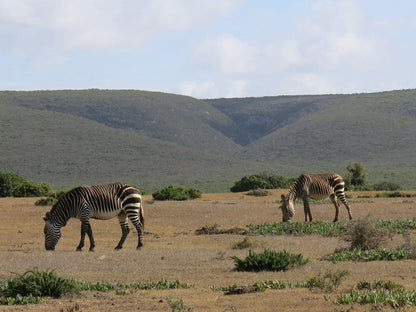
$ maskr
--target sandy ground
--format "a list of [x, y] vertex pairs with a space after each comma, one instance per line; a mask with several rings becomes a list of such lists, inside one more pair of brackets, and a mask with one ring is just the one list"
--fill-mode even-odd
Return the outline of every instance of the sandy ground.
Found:
[[[79, 242], [80, 224], [78, 220], [72, 219], [62, 230], [63, 235], [54, 252], [44, 251], [43, 216], [51, 207], [38, 207], [34, 205], [36, 199], [0, 198], [0, 264], [0, 280], [13, 276], [12, 272], [22, 273], [34, 268], [41, 270], [55, 270], [61, 276], [84, 281], [121, 283], [138, 282], [155, 282], [164, 278], [194, 285], [191, 289], [137, 291], [127, 296], [118, 295], [113, 292], [85, 292], [80, 296], [68, 296], [58, 299], [47, 298], [43, 303], [26, 306], [0, 306], [0, 311], [70, 311], [77, 303], [82, 311], [173, 311], [167, 300], [175, 301], [183, 300], [186, 307], [191, 307], [195, 311], [369, 311], [372, 307], [359, 305], [343, 306], [333, 303], [339, 293], [348, 291], [361, 280], [373, 281], [378, 279], [395, 281], [410, 290], [416, 290], [416, 261], [347, 262], [335, 263], [319, 259], [345, 244], [341, 239], [316, 236], [251, 236], [250, 238], [260, 243], [259, 251], [265, 248], [300, 253], [311, 260], [307, 265], [285, 272], [235, 272], [231, 256], [246, 257], [248, 250], [233, 250], [232, 245], [242, 240], [244, 235], [195, 235], [195, 229], [216, 224], [219, 228], [226, 229], [282, 220], [278, 209], [281, 191], [274, 191], [272, 196], [254, 197], [241, 194], [204, 194], [200, 199], [183, 202], [152, 202], [150, 196], [144, 196], [146, 220], [144, 246], [141, 251], [136, 251], [137, 233], [131, 232], [122, 250], [114, 251], [121, 234], [117, 219], [106, 221], [91, 220], [96, 244], [95, 252], [88, 252], [88, 239], [82, 253], [74, 251]], [[210, 286], [250, 285], [265, 280], [305, 281], [319, 274], [339, 270], [348, 270], [350, 274], [336, 293], [327, 294], [331, 300], [325, 300], [325, 295], [305, 289], [268, 290], [264, 292], [227, 296], [222, 292], [210, 290]], [[387, 219], [409, 219], [416, 216], [416, 198], [356, 198], [363, 193], [352, 193], [351, 205], [354, 218]], [[334, 216], [334, 207], [330, 204], [311, 204], [313, 219], [331, 222]], [[387, 244], [392, 247], [403, 244], [403, 236], [397, 235]], [[294, 221], [303, 221], [303, 208], [298, 205]], [[347, 217], [346, 210], [341, 206], [340, 219], [344, 221]], [[412, 232], [411, 239], [416, 242], [416, 233]]]

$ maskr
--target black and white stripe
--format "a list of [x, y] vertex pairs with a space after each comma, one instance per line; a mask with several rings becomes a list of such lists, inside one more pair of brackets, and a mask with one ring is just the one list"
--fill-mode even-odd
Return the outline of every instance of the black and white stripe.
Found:
[[117, 216], [122, 232], [121, 238], [115, 249], [121, 249], [124, 242], [129, 232], [128, 218], [137, 229], [138, 241], [137, 249], [143, 246], [142, 237], [144, 222], [144, 214], [141, 196], [139, 190], [126, 184], [108, 184], [110, 185], [90, 186], [83, 186], [75, 188], [71, 190], [59, 198], [50, 211], [44, 216], [45, 224], [44, 230], [45, 236], [45, 248], [53, 251], [61, 235], [60, 230], [70, 218], [78, 218], [81, 222], [81, 240], [76, 250], [83, 250], [85, 235], [88, 235], [90, 242], [90, 252], [94, 249], [95, 245], [91, 227], [89, 220], [91, 218], [103, 220], [107, 220]]
[[304, 205], [305, 221], [312, 221], [312, 217], [308, 200], [310, 198], [320, 200], [329, 197], [335, 206], [335, 215], [334, 222], [338, 221], [339, 209], [339, 203], [337, 202], [337, 198], [345, 205], [350, 220], [352, 218], [349, 204], [345, 196], [344, 189], [345, 184], [341, 176], [335, 173], [325, 173], [323, 174], [302, 174], [294, 183], [291, 187], [287, 195], [281, 195], [282, 203], [281, 207], [283, 214], [283, 221], [289, 221], [293, 216], [295, 212], [294, 207], [294, 203], [297, 198], [302, 198]]

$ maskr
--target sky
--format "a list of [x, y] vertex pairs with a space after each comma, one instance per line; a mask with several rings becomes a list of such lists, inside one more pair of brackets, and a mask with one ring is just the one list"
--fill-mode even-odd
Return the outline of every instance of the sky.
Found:
[[206, 98], [289, 95], [377, 92], [400, 89], [416, 88], [416, 1], [410, 0], [149, 0], [0, 0], [0, 90], [127, 89], [157, 91]]

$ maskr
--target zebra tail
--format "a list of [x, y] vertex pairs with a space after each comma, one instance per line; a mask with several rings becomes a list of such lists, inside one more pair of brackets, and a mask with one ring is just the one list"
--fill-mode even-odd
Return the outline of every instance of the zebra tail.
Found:
[[139, 215], [140, 221], [142, 224], [144, 228], [144, 212], [143, 205], [141, 202], [140, 207]]

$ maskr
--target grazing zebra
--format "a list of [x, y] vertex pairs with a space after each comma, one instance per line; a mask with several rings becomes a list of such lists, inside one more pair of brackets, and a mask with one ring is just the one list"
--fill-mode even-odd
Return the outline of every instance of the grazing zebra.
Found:
[[91, 218], [103, 220], [107, 220], [117, 216], [122, 231], [122, 235], [118, 244], [115, 249], [120, 250], [129, 232], [127, 217], [131, 221], [137, 230], [138, 238], [137, 250], [143, 245], [142, 238], [142, 234], [144, 223], [144, 214], [141, 197], [139, 190], [128, 185], [122, 184], [110, 184], [99, 186], [83, 186], [75, 188], [71, 190], [59, 198], [50, 211], [44, 216], [45, 224], [44, 229], [46, 250], [54, 250], [57, 243], [61, 236], [61, 227], [65, 226], [67, 222], [70, 218], [78, 218], [81, 222], [81, 239], [76, 251], [81, 251], [84, 245], [85, 236], [87, 233], [90, 241], [90, 246], [89, 250], [93, 251], [95, 244], [89, 219]]
[[294, 203], [297, 198], [302, 198], [304, 206], [305, 222], [307, 222], [309, 217], [309, 221], [312, 221], [312, 217], [308, 200], [310, 198], [318, 200], [330, 197], [335, 207], [335, 215], [334, 222], [338, 222], [339, 209], [340, 205], [337, 201], [337, 197], [345, 206], [348, 212], [349, 219], [352, 219], [350, 208], [345, 196], [344, 189], [345, 184], [341, 176], [335, 173], [327, 173], [323, 174], [303, 174], [294, 182], [289, 191], [288, 195], [281, 195], [282, 203], [281, 207], [283, 215], [282, 221], [288, 221], [295, 215]]

